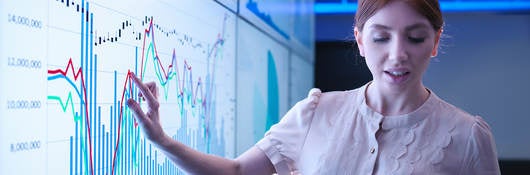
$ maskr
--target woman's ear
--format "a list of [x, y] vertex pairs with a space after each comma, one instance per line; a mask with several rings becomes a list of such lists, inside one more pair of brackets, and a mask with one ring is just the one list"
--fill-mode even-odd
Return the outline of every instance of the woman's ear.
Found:
[[364, 49], [364, 43], [362, 41], [362, 35], [360, 31], [359, 31], [357, 27], [354, 27], [354, 34], [355, 40], [356, 40], [360, 55], [363, 57], [365, 56]]
[[443, 28], [442, 28], [438, 30], [435, 35], [435, 41], [434, 46], [431, 53], [431, 57], [433, 57], [437, 56], [439, 44], [441, 36], [443, 32]]

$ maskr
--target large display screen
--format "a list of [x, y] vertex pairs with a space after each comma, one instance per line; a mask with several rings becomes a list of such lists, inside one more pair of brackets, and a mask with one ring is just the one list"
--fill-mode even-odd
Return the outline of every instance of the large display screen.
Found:
[[[312, 9], [311, 3], [295, 1], [284, 3], [289, 9], [287, 15], [309, 27], [302, 36], [295, 33], [294, 26], [283, 26], [282, 30], [288, 37], [276, 37], [277, 31], [268, 31], [271, 25], [261, 26], [268, 18], [249, 19], [238, 13], [242, 2], [231, 0], [216, 1], [208, 0], [160, 0], [138, 1], [74, 0], [10, 0], [0, 2], [0, 15], [4, 18], [0, 22], [0, 116], [0, 174], [183, 174], [180, 170], [145, 138], [131, 111], [123, 102], [129, 98], [138, 99], [138, 90], [131, 81], [131, 73], [135, 73], [144, 81], [154, 81], [159, 88], [161, 122], [166, 133], [175, 139], [202, 152], [232, 158], [238, 155], [237, 147], [246, 148], [251, 147], [269, 125], [281, 118], [292, 102], [300, 99], [289, 98], [289, 91], [308, 90], [308, 83], [291, 87], [289, 82], [290, 70], [305, 70], [306, 75], [297, 74], [296, 78], [312, 82], [313, 42], [313, 15], [311, 10], [301, 13], [296, 9]], [[279, 14], [286, 15], [284, 11], [263, 11], [258, 14], [276, 18]], [[255, 129], [257, 135], [238, 135], [239, 130]], [[297, 62], [304, 62], [300, 66], [290, 65], [291, 54], [298, 55]], [[265, 9], [261, 1], [253, 1], [251, 9]], [[260, 110], [244, 112], [250, 106]], [[258, 115], [256, 111], [271, 111]], [[255, 103], [237, 103], [241, 100]]]
[[[465, 12], [526, 12], [530, 11], [530, 0], [439, 0], [441, 9], [444, 13], [447, 12], [454, 12], [458, 13]], [[316, 0], [315, 9], [316, 14], [326, 14], [349, 13], [355, 13], [357, 9], [358, 4], [358, 0]]]

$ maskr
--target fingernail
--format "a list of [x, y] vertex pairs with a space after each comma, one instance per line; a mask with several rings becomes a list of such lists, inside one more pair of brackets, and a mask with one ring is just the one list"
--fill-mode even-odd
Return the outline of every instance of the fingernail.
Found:
[[126, 101], [126, 105], [129, 106], [132, 104], [132, 100], [134, 99], [129, 99]]

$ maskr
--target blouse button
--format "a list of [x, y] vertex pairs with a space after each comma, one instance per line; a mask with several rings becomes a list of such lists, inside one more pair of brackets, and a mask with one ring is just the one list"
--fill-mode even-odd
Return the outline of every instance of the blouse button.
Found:
[[373, 153], [375, 152], [375, 148], [373, 146], [370, 150], [370, 153], [374, 154]]

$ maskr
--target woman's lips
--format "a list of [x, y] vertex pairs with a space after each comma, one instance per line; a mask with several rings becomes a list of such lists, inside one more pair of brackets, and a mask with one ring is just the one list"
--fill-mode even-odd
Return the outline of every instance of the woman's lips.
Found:
[[387, 75], [387, 77], [389, 77], [392, 83], [401, 83], [407, 80], [410, 74], [410, 72], [404, 69], [395, 69], [393, 70], [388, 70], [384, 71], [385, 75]]

